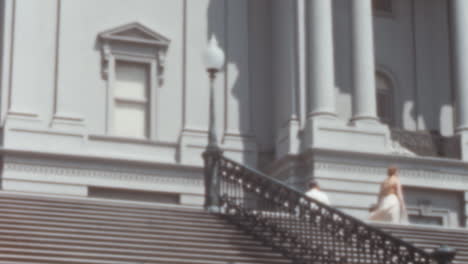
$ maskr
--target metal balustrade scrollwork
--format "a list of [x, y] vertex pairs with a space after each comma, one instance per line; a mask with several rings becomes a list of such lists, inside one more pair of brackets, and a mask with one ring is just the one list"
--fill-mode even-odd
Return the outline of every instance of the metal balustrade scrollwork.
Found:
[[357, 219], [312, 199], [298, 191], [274, 179], [222, 156], [218, 153], [214, 155], [204, 154], [205, 164], [212, 169], [212, 174], [205, 174], [218, 179], [209, 179], [207, 195], [219, 196], [209, 201], [216, 201], [220, 215], [291, 259], [296, 263], [343, 264], [347, 263], [392, 264], [413, 264], [448, 263], [450, 256], [441, 258], [427, 252], [388, 234]]

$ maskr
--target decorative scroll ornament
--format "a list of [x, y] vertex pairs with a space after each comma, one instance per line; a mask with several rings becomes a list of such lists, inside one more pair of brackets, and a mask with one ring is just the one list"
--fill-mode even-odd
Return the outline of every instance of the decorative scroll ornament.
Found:
[[164, 77], [163, 79], [164, 74], [166, 58], [166, 55], [167, 49], [160, 48], [157, 52], [157, 56], [158, 60], [157, 59], [158, 75], [158, 81], [159, 85], [162, 85], [164, 82]]
[[104, 44], [102, 47], [102, 78], [106, 80], [108, 80], [109, 76], [109, 60], [111, 55], [111, 51], [110, 47], [108, 43], [104, 43]]
[[170, 40], [162, 35], [137, 22], [135, 22], [108, 30], [99, 34], [99, 38], [103, 43], [101, 48], [102, 52], [102, 75], [104, 79], [108, 79], [109, 67], [109, 61], [117, 55], [121, 55], [129, 57], [141, 58], [142, 57], [154, 60], [157, 66], [157, 75], [158, 83], [163, 84], [164, 76], [166, 54], [169, 46]]

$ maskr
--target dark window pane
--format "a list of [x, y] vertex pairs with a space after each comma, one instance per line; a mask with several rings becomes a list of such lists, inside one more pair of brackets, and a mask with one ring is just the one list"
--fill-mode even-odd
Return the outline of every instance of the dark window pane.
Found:
[[377, 112], [378, 116], [382, 122], [386, 123], [390, 123], [391, 119], [392, 119], [391, 112], [391, 107], [392, 109], [391, 102], [391, 98], [389, 94], [385, 92], [379, 91], [377, 93]]
[[432, 216], [413, 215], [409, 215], [409, 222], [415, 224], [434, 225], [438, 226], [442, 226], [443, 225], [443, 221], [442, 217]]
[[391, 13], [392, 11], [392, 0], [374, 0], [372, 1], [374, 10], [378, 11]]

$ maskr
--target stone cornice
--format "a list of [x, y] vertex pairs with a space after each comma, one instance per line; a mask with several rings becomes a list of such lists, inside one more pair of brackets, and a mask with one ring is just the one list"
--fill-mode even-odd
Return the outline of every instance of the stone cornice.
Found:
[[401, 162], [415, 164], [420, 164], [436, 166], [446, 166], [464, 168], [468, 168], [468, 162], [460, 160], [453, 159], [432, 157], [410, 156], [402, 156], [391, 154], [370, 153], [366, 153], [350, 151], [344, 151], [329, 149], [323, 149], [315, 148], [301, 155], [310, 157], [311, 155], [322, 156], [330, 155], [336, 158], [344, 157], [354, 159], [371, 159], [374, 161], [385, 162]]
[[9, 157], [33, 159], [46, 159], [76, 162], [91, 163], [95, 164], [100, 163], [104, 163], [110, 165], [118, 165], [137, 166], [145, 168], [149, 168], [156, 167], [160, 169], [172, 169], [189, 172], [193, 171], [202, 173], [204, 167], [172, 163], [164, 163], [153, 161], [130, 160], [128, 159], [113, 157], [106, 157], [94, 155], [85, 155], [61, 153], [48, 152], [32, 151], [10, 149], [0, 148], [0, 154], [4, 157]]
[[54, 166], [47, 164], [25, 164], [24, 161], [19, 162], [14, 160], [5, 162], [4, 166], [4, 170], [10, 173], [13, 172], [19, 172], [23, 175], [22, 177], [30, 179], [31, 176], [35, 176], [38, 180], [50, 182], [63, 181], [63, 177], [69, 177], [78, 182], [78, 181], [92, 179], [104, 179], [112, 181], [127, 181], [163, 184], [169, 184], [203, 186], [203, 178], [199, 177], [195, 178], [179, 177], [172, 177], [157, 175], [148, 171], [144, 173], [140, 170], [133, 170], [129, 169], [121, 170], [110, 167], [103, 167], [99, 169], [94, 168], [90, 169], [77, 166]]
[[468, 191], [468, 174], [466, 170], [468, 163], [460, 160], [455, 160], [443, 158], [427, 157], [413, 157], [382, 154], [373, 154], [325, 149], [312, 149], [300, 155], [293, 155], [287, 156], [273, 164], [268, 168], [267, 173], [277, 177], [289, 171], [294, 170], [299, 166], [306, 166], [313, 170], [313, 175], [326, 178], [330, 177], [344, 180], [374, 183], [379, 183], [386, 174], [386, 167], [393, 165], [400, 167], [400, 173], [403, 183], [408, 186], [423, 187], [464, 191]]
[[[405, 186], [422, 187], [437, 189], [446, 189], [462, 191], [468, 191], [468, 174], [461, 171], [456, 172], [447, 170], [442, 168], [438, 170], [427, 168], [418, 168], [418, 166], [400, 168], [400, 175], [402, 182]], [[339, 163], [331, 161], [318, 161], [314, 163], [315, 175], [320, 178], [327, 178], [331, 175], [338, 175], [341, 180], [348, 181], [357, 181], [361, 182], [364, 181], [377, 184], [380, 183], [386, 174], [386, 167], [376, 165], [369, 161], [367, 165], [359, 164]]]

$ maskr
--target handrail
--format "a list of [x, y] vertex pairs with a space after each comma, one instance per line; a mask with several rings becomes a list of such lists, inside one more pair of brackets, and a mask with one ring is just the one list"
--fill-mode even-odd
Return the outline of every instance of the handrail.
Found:
[[373, 231], [381, 234], [382, 235], [389, 236], [389, 238], [401, 244], [409, 247], [413, 247], [422, 254], [426, 254], [427, 253], [423, 250], [415, 247], [411, 244], [399, 238], [390, 235], [382, 230], [367, 224], [363, 221], [350, 215], [344, 213], [339, 210], [325, 204], [319, 201], [313, 199], [305, 195], [301, 192], [291, 186], [290, 186], [259, 171], [246, 165], [241, 165], [235, 161], [226, 157], [222, 157], [222, 159], [242, 167], [246, 170], [256, 174], [256, 176], [273, 182], [283, 187], [284, 188], [288, 189], [292, 192], [294, 192], [298, 195], [302, 196], [303, 199], [307, 199], [310, 202], [318, 204], [322, 207], [327, 208], [327, 210], [331, 211], [336, 214], [342, 217], [349, 218], [358, 223], [365, 226]]
[[209, 187], [218, 198], [212, 200], [217, 201], [221, 215], [238, 226], [292, 259], [297, 263], [380, 263], [395, 263], [428, 264], [437, 258], [433, 255], [360, 220], [306, 196], [297, 190], [256, 170], [240, 164], [217, 153], [213, 155], [204, 153], [205, 162], [214, 170], [212, 176], [219, 179], [212, 181], [218, 185]]

